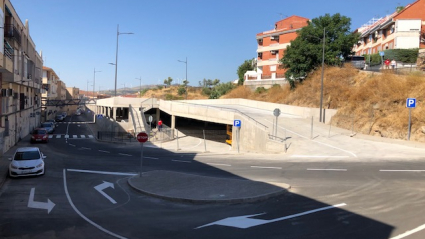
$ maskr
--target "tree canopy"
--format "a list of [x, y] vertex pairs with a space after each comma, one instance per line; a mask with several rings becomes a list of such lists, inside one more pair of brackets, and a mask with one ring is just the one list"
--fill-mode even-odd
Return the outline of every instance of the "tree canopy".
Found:
[[165, 79], [164, 82], [165, 85], [170, 86], [173, 80], [171, 77], [168, 77], [168, 79]]
[[352, 54], [353, 45], [358, 41], [359, 35], [350, 31], [351, 19], [347, 17], [337, 14], [331, 15], [328, 14], [312, 19], [307, 26], [298, 31], [298, 36], [295, 40], [291, 41], [291, 45], [287, 47], [281, 60], [280, 59], [281, 67], [287, 69], [285, 76], [293, 89], [295, 86], [295, 80], [304, 78], [308, 73], [321, 66], [322, 61], [323, 41], [323, 36], [325, 36], [325, 45], [324, 62], [328, 65], [339, 65], [342, 59]]
[[244, 74], [248, 71], [254, 70], [254, 65], [253, 63], [254, 59], [250, 59], [252, 60], [246, 60], [238, 67], [237, 72], [238, 77], [239, 81], [238, 84], [241, 85], [243, 84], [244, 80]]

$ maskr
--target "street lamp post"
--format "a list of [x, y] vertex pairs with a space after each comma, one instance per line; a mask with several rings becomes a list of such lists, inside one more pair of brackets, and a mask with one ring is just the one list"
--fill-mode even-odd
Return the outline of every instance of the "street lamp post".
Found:
[[141, 99], [141, 86], [142, 78], [141, 77], [139, 78], [135, 78], [138, 79], [140, 81], [139, 90], [139, 96]]
[[87, 92], [86, 90], [87, 97], [88, 99], [88, 92], [89, 80], [87, 80]]
[[187, 87], [187, 81], [188, 83], [187, 78], [187, 58], [186, 56], [186, 61], [184, 61], [178, 60], [178, 61], [186, 64], [186, 80], [185, 78], [186, 82], [185, 88], [187, 89], [185, 89], [186, 93], [186, 101], [187, 99], [187, 94], [188, 96]]
[[320, 104], [320, 121], [318, 122], [324, 122], [326, 120], [322, 119], [322, 114], [323, 92], [323, 88], [324, 70], [324, 62], [325, 44], [325, 27], [323, 30], [323, 41], [322, 46], [323, 44], [322, 55], [322, 61], [321, 78], [321, 87]]
[[115, 84], [114, 96], [118, 95], [117, 94], [117, 71], [118, 55], [118, 47], [119, 39], [119, 35], [124, 34], [135, 34], [130, 32], [126, 33], [119, 32], [119, 23], [117, 26], [117, 35], [116, 52], [116, 59], [115, 64], [114, 63], [110, 63], [108, 64], [114, 65], [115, 65]]
[[95, 77], [97, 72], [102, 72], [100, 71], [96, 71], [94, 67], [94, 72], [93, 87], [93, 97], [94, 99], [95, 87]]

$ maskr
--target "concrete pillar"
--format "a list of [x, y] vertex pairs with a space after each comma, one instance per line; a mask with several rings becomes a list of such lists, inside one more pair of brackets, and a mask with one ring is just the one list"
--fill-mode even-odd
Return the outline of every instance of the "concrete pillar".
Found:
[[156, 110], [156, 122], [158, 122], [160, 118], [160, 111], [158, 107]]
[[116, 121], [117, 116], [116, 118], [117, 109], [118, 108], [114, 107], [112, 109], [113, 115], [112, 113], [112, 118]]
[[175, 115], [172, 115], [171, 118], [171, 129], [175, 129], [176, 118]]

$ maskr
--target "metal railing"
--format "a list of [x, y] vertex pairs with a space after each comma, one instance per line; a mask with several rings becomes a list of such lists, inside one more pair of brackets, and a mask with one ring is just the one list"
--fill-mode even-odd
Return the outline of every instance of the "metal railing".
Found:
[[12, 24], [5, 24], [4, 27], [4, 37], [11, 38], [15, 40], [20, 46], [21, 44], [21, 35], [17, 28]]

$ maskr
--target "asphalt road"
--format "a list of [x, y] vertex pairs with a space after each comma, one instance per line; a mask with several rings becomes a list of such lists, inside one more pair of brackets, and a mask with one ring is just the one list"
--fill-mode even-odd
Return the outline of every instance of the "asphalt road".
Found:
[[[200, 204], [178, 203], [150, 197], [139, 193], [128, 186], [127, 179], [140, 171], [140, 145], [136, 143], [130, 144], [115, 144], [98, 142], [90, 137], [91, 133], [86, 123], [60, 123], [49, 143], [37, 145], [46, 156], [46, 176], [12, 179], [8, 179], [0, 190], [0, 238], [7, 238], [299, 238], [372, 238], [376, 239], [397, 238], [425, 238], [425, 231], [419, 230], [425, 223], [424, 211], [425, 193], [425, 163], [421, 160], [405, 158], [389, 161], [385, 159], [351, 158], [337, 160], [313, 159], [289, 159], [279, 155], [229, 155], [225, 153], [199, 154], [173, 151], [155, 147], [144, 147], [143, 171], [166, 170], [217, 177], [240, 178], [276, 183], [289, 183], [293, 188], [286, 194], [262, 202], [230, 204]], [[66, 121], [83, 121], [85, 116], [67, 117]], [[24, 139], [18, 146], [30, 145], [28, 139]], [[49, 208], [48, 200], [55, 204]], [[29, 197], [33, 189], [33, 201]], [[416, 229], [410, 233], [405, 232]]]

